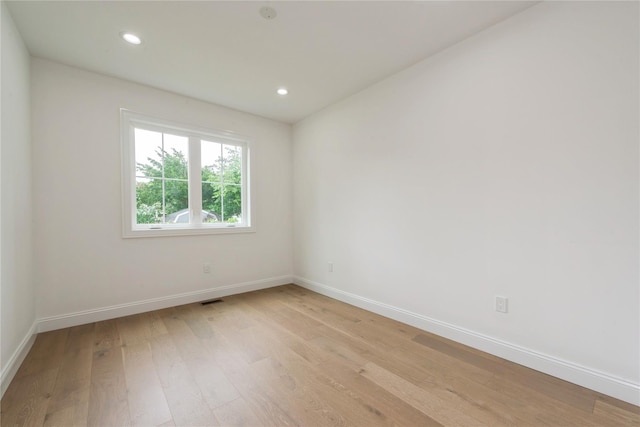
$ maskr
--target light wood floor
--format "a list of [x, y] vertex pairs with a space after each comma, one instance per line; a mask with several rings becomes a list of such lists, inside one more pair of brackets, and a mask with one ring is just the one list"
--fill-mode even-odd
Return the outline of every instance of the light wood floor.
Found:
[[291, 285], [224, 298], [224, 302], [208, 305], [193, 304], [40, 334], [1, 402], [3, 426], [130, 426], [297, 426], [493, 426], [510, 425], [533, 426], [640, 426], [639, 408], [371, 313]]

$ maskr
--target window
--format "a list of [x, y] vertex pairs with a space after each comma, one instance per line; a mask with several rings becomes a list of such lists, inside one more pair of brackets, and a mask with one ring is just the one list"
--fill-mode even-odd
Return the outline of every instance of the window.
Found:
[[250, 149], [248, 140], [233, 133], [201, 129], [168, 122], [121, 110], [123, 168], [123, 237], [134, 237], [244, 232], [253, 231], [250, 210], [249, 160]]

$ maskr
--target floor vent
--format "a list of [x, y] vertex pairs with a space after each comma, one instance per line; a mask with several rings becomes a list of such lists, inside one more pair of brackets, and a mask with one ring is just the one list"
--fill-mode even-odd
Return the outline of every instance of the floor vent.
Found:
[[212, 300], [201, 302], [201, 305], [207, 305], [211, 304], [225, 302], [221, 299], [216, 299]]

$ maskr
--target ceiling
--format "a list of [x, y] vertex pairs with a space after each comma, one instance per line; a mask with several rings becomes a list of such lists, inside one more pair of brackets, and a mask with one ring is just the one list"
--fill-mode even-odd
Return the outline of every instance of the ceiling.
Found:
[[[293, 123], [494, 24], [531, 6], [536, 2], [494, 1], [245, 1], [6, 1], [12, 16], [32, 55], [159, 88], [287, 123]], [[119, 37], [122, 31], [132, 31], [144, 39], [140, 46], [129, 45]], [[267, 20], [258, 13], [262, 6], [270, 6], [278, 12], [275, 19]], [[289, 96], [275, 94], [278, 87], [288, 87]]]

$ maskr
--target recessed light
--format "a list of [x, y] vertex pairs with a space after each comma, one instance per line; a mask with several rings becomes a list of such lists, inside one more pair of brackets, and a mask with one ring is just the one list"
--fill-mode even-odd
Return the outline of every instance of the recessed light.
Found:
[[288, 94], [288, 90], [285, 88], [281, 88], [277, 89], [277, 94], [282, 95], [286, 95]]
[[138, 45], [142, 42], [140, 38], [134, 34], [133, 33], [123, 32], [122, 34], [121, 32], [121, 37], [126, 41], [131, 44]]

